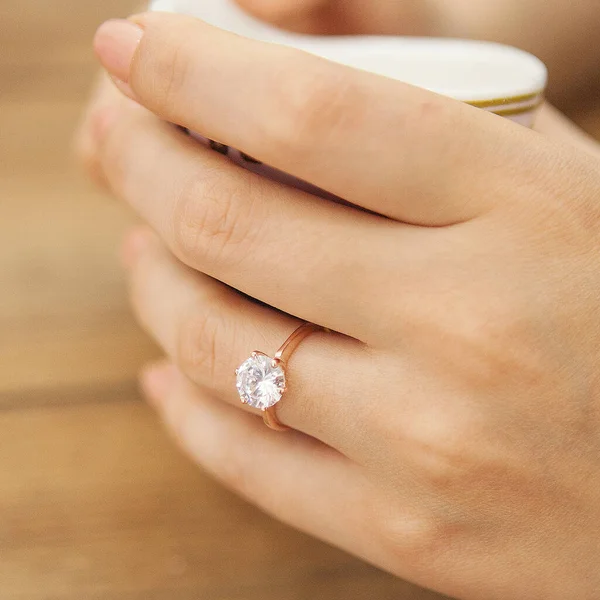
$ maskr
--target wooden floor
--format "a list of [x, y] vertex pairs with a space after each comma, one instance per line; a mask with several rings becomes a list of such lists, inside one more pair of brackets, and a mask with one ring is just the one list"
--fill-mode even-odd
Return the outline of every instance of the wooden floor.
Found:
[[78, 172], [70, 156], [69, 142], [95, 68], [89, 44], [96, 25], [106, 17], [129, 13], [135, 2], [123, 0], [0, 0], [0, 599], [5, 600], [302, 600], [390, 600], [435, 598], [274, 522], [212, 482], [173, 448], [148, 408], [139, 400], [135, 378], [139, 367], [159, 353], [131, 319], [115, 250], [131, 217], [123, 207], [92, 188]]

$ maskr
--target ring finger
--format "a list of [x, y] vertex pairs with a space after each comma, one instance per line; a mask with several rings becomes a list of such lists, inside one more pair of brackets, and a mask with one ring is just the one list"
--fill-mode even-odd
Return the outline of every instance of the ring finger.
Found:
[[[419, 228], [404, 226], [345, 206], [323, 201], [241, 169], [222, 156], [196, 144], [137, 105], [119, 106], [100, 144], [99, 154], [105, 177], [115, 193], [129, 202], [158, 233], [175, 255], [188, 265], [290, 314], [365, 341], [373, 341], [379, 332], [387, 331], [389, 325], [383, 317], [375, 324], [370, 306], [372, 293], [386, 276], [385, 268], [373, 269], [388, 257], [406, 253], [406, 262], [415, 255]], [[362, 283], [351, 293], [344, 293], [355, 280]], [[405, 235], [397, 239], [400, 227], [405, 227]]]
[[[272, 355], [299, 323], [296, 319], [253, 301], [218, 281], [189, 269], [174, 259], [152, 232], [141, 227], [129, 236], [125, 246], [124, 257], [129, 268], [134, 309], [143, 325], [168, 354], [193, 381], [232, 404], [241, 405], [235, 386], [234, 369], [256, 349]], [[356, 390], [354, 374], [364, 355], [363, 345], [355, 340], [335, 333], [316, 333], [302, 343], [294, 353], [288, 372], [288, 387], [283, 400], [277, 407], [278, 416], [283, 423], [321, 440], [345, 453], [355, 444], [356, 436], [352, 423], [340, 428], [340, 421], [350, 403], [356, 410], [360, 405], [360, 392]]]

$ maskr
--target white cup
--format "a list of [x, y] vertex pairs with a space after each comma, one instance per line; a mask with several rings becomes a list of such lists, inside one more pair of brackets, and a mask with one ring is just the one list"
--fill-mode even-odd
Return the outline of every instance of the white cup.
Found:
[[298, 48], [337, 62], [403, 81], [468, 103], [509, 118], [526, 126], [532, 126], [537, 108], [541, 104], [547, 81], [547, 71], [545, 65], [533, 55], [512, 47], [488, 42], [448, 39], [381, 36], [311, 36], [286, 32], [261, 22], [245, 13], [231, 0], [156, 0], [151, 3], [151, 10], [183, 13], [198, 17], [211, 24], [247, 37]]
[[[456, 99], [507, 118], [527, 127], [533, 126], [536, 113], [542, 103], [547, 80], [547, 69], [539, 59], [528, 53], [512, 47], [494, 43], [454, 39], [381, 36], [314, 36], [286, 32], [264, 23], [243, 12], [233, 0], [155, 0], [150, 4], [151, 10], [182, 13], [197, 17], [213, 25], [246, 37], [297, 48], [333, 61], [395, 79]], [[211, 141], [191, 132], [199, 141], [226, 155], [249, 170], [320, 195], [325, 193], [288, 175], [256, 161], [235, 149]]]

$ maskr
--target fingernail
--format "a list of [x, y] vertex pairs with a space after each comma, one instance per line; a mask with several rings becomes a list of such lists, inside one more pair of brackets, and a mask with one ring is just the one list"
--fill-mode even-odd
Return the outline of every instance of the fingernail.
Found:
[[128, 86], [132, 61], [143, 35], [143, 29], [131, 21], [123, 19], [113, 19], [102, 24], [97, 31], [94, 40], [94, 49], [102, 65], [111, 75], [115, 79], [117, 84], [123, 91], [131, 90]]
[[130, 269], [134, 266], [140, 256], [147, 248], [150, 242], [150, 235], [148, 230], [144, 227], [138, 227], [129, 232], [125, 237], [120, 250], [120, 256], [122, 264], [125, 268]]
[[143, 393], [152, 404], [157, 404], [163, 401], [169, 394], [174, 384], [177, 372], [176, 367], [169, 363], [161, 363], [149, 366], [144, 369], [140, 377], [140, 381]]

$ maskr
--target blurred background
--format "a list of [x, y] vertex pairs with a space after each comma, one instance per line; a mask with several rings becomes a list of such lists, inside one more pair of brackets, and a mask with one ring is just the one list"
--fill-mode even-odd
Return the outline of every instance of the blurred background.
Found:
[[[131, 218], [126, 209], [92, 187], [80, 173], [71, 156], [70, 142], [97, 66], [90, 49], [94, 28], [107, 17], [128, 15], [138, 2], [123, 0], [0, 0], [0, 600], [131, 600], [196, 599], [293, 600], [432, 599], [437, 596], [412, 588], [350, 557], [278, 525], [210, 480], [176, 451], [136, 391], [138, 368], [159, 353], [130, 317], [122, 274], [115, 251]], [[600, 104], [584, 97], [579, 104], [562, 107], [589, 131], [600, 133]]]

